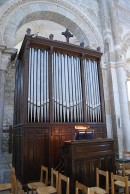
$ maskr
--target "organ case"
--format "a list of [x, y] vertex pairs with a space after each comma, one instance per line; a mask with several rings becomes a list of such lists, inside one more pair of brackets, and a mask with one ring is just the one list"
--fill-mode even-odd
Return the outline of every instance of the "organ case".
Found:
[[100, 59], [102, 54], [97, 50], [87, 49], [83, 47], [52, 40], [41, 37], [34, 37], [26, 35], [23, 42], [16, 64], [15, 92], [14, 109], [13, 143], [13, 164], [15, 167], [17, 176], [23, 184], [39, 179], [40, 169], [41, 164], [48, 166], [50, 173], [50, 168], [55, 166], [60, 159], [60, 149], [63, 145], [65, 140], [69, 140], [74, 138], [75, 130], [75, 126], [82, 126], [88, 127], [94, 130], [94, 138], [107, 138], [106, 130], [104, 104], [102, 80], [100, 65]]

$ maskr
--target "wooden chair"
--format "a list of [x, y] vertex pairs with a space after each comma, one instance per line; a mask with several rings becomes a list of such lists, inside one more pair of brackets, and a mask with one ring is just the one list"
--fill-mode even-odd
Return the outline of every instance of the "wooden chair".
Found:
[[116, 169], [116, 173], [117, 175], [121, 175], [122, 177], [123, 173], [123, 163], [121, 163], [117, 161], [115, 163]]
[[[97, 168], [96, 169], [96, 186], [92, 187], [89, 188], [90, 192], [92, 193], [96, 192], [100, 194], [107, 194], [105, 193], [109, 194], [109, 175], [108, 171], [104, 171]], [[100, 184], [100, 176], [104, 176], [106, 181], [106, 188], [104, 189], [99, 186]]]
[[[39, 182], [35, 182], [29, 183], [27, 185], [27, 194], [29, 194], [29, 190], [31, 190], [33, 194], [33, 191], [38, 189], [38, 188], [47, 186], [48, 184], [48, 168], [42, 165], [41, 164], [41, 168], [40, 181]], [[45, 174], [45, 178], [44, 180], [44, 176]]]
[[24, 194], [24, 190], [22, 189], [22, 185], [19, 181], [18, 179], [16, 182], [16, 185], [15, 194]]
[[77, 181], [76, 180], [75, 190], [75, 194], [82, 194], [80, 193], [84, 194], [88, 194], [88, 189], [86, 185], [85, 187], [85, 185], [80, 183]]
[[[66, 176], [60, 173], [59, 172], [59, 177], [58, 190], [58, 194], [62, 194], [63, 189], [64, 189], [67, 191], [64, 193], [69, 194], [70, 194], [70, 181], [69, 177]], [[65, 186], [63, 183], [67, 184], [66, 185], [66, 190], [64, 186]]]
[[10, 190], [11, 193], [14, 194], [15, 190], [16, 179], [15, 172], [15, 168], [14, 170], [13, 166], [11, 166], [10, 177], [10, 182], [8, 183], [1, 183], [0, 186], [0, 191], [3, 191]]
[[111, 175], [111, 194], [115, 194], [115, 186], [117, 186], [119, 188], [124, 188], [125, 190], [125, 194], [128, 194], [129, 193], [128, 189], [129, 191], [128, 187], [130, 186], [130, 181], [128, 181], [128, 177], [126, 175], [125, 177], [118, 175], [114, 175], [112, 172]]
[[43, 187], [37, 189], [37, 194], [44, 194], [42, 193], [47, 192], [49, 194], [53, 194], [58, 192], [58, 173], [59, 175], [58, 171], [57, 171], [52, 168], [51, 169], [51, 186], [47, 186]]
[[130, 152], [128, 151], [123, 151], [122, 156], [123, 154], [123, 158], [130, 158]]
[[128, 176], [129, 178], [130, 174], [130, 162], [128, 163], [123, 163], [123, 176]]

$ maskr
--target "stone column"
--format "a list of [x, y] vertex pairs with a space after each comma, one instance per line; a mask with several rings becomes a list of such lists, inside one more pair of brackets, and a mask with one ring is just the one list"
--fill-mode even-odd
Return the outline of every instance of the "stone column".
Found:
[[14, 54], [15, 56], [16, 50], [17, 49], [7, 49], [4, 45], [0, 45], [0, 153], [2, 153], [2, 136], [3, 126], [4, 110], [4, 103], [5, 91], [6, 75], [7, 67], [10, 61], [11, 61], [11, 58]]
[[102, 32], [104, 41], [104, 53], [102, 62], [102, 66], [104, 86], [105, 105], [106, 109], [106, 117], [107, 129], [107, 133], [108, 137], [113, 137], [115, 141], [116, 149], [117, 150], [115, 150], [117, 154], [122, 152], [123, 146], [123, 140], [122, 136], [123, 136], [122, 128], [120, 119], [121, 117], [120, 101], [119, 97], [118, 84], [116, 68], [115, 61], [114, 42], [113, 38], [113, 34], [111, 26], [112, 26], [110, 16], [109, 9], [109, 1], [99, 0], [100, 12], [100, 16], [102, 28]]
[[118, 16], [115, 4], [117, 2], [113, 0], [109, 0], [109, 7], [111, 24], [112, 28], [113, 40], [114, 44], [115, 62], [117, 78], [118, 86], [119, 98], [121, 114], [121, 118], [119, 121], [123, 131], [123, 138], [124, 150], [129, 151], [130, 149], [130, 124], [129, 117], [128, 102], [126, 86], [126, 78], [125, 63], [122, 58], [121, 42], [120, 33], [120, 28]]

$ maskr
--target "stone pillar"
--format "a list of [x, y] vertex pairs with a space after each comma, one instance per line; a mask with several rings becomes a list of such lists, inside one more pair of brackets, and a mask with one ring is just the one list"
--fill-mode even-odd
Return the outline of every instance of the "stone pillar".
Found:
[[124, 150], [129, 151], [130, 149], [130, 127], [129, 112], [128, 99], [127, 95], [126, 82], [126, 72], [124, 68], [124, 66], [123, 62], [121, 66], [121, 61], [119, 64], [120, 66], [118, 66], [117, 71], [118, 86], [119, 90], [120, 103], [121, 111], [122, 128], [123, 130], [123, 138]]
[[126, 86], [126, 78], [125, 63], [122, 58], [121, 42], [120, 33], [120, 28], [118, 16], [114, 0], [109, 0], [109, 8], [111, 24], [113, 37], [114, 47], [115, 58], [115, 62], [117, 78], [118, 87], [119, 97], [120, 106], [121, 114], [121, 119], [119, 119], [119, 124], [121, 125], [123, 132], [123, 140], [124, 150], [129, 151], [130, 149], [130, 126], [129, 115], [128, 102]]
[[99, 0], [100, 12], [100, 17], [102, 26], [102, 30], [104, 42], [104, 53], [102, 62], [102, 66], [104, 87], [104, 93], [105, 101], [106, 113], [107, 133], [108, 137], [113, 137], [115, 141], [116, 154], [121, 153], [122, 153], [123, 145], [123, 135], [121, 123], [121, 114], [120, 103], [118, 87], [117, 72], [115, 62], [115, 58], [114, 45], [113, 34], [111, 26], [112, 26], [111, 21], [110, 15], [108, 7], [109, 7], [109, 1]]
[[2, 136], [3, 126], [4, 110], [4, 101], [5, 91], [6, 75], [7, 67], [10, 61], [11, 61], [11, 58], [14, 54], [15, 56], [16, 50], [17, 49], [7, 49], [6, 46], [2, 45], [0, 45], [0, 153], [2, 153]]
[[111, 74], [111, 73], [110, 69], [107, 68], [110, 62], [110, 44], [112, 37], [110, 26], [110, 23], [109, 14], [107, 2], [103, 0], [99, 0], [100, 17], [102, 29], [102, 34], [104, 42], [104, 53], [101, 61], [102, 65], [103, 80], [104, 92], [105, 104], [106, 112], [106, 116], [107, 132], [107, 136], [110, 138], [114, 137], [113, 136], [112, 118], [111, 114], [110, 101], [110, 95], [109, 84], [108, 80], [110, 80]]
[[2, 141], [2, 136], [3, 122], [4, 107], [4, 93], [5, 85], [6, 75], [6, 71], [5, 71], [1, 69], [0, 70], [0, 153], [2, 150], [2, 143], [1, 145]]

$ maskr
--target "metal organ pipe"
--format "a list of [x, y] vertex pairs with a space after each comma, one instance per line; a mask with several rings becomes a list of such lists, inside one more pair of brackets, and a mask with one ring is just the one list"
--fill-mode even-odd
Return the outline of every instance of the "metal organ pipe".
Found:
[[84, 74], [86, 89], [86, 101], [87, 117], [88, 115], [87, 120], [90, 122], [101, 122], [101, 104], [100, 99], [99, 84], [98, 71], [97, 62], [95, 61], [85, 59], [84, 64]]
[[75, 69], [76, 63], [76, 59], [74, 56], [73, 60], [74, 59], [73, 69], [74, 73], [74, 78], [73, 76], [74, 80], [73, 79], [74, 87], [74, 97], [73, 95], [74, 99], [73, 98], [74, 101], [74, 122], [76, 122], [76, 118], [77, 110], [76, 111], [77, 107], [76, 94], [76, 76]]
[[[53, 111], [54, 118], [53, 119], [54, 122], [83, 122], [83, 106], [82, 101], [83, 101], [81, 80], [80, 59], [79, 57], [71, 56], [71, 55], [53, 52], [52, 57], [52, 74], [53, 79], [52, 83], [53, 83], [52, 91]], [[28, 122], [49, 122], [49, 92], [48, 61], [48, 51], [44, 49], [30, 48], [29, 59], [28, 97]], [[99, 87], [98, 66], [97, 62], [92, 60], [87, 59], [83, 59], [84, 69], [85, 94], [86, 98], [86, 102], [87, 122], [102, 122], [101, 113], [101, 103]]]
[[53, 85], [54, 105], [54, 122], [77, 122], [82, 121], [81, 106], [80, 108], [82, 101], [81, 86], [80, 67], [80, 62], [79, 58], [75, 58], [75, 57], [64, 54], [56, 53], [54, 51], [53, 58]]
[[29, 63], [29, 78], [28, 83], [29, 81], [28, 88], [28, 121], [30, 122], [34, 122], [47, 121], [48, 110], [49, 106], [48, 89], [48, 51], [34, 48], [30, 48]]

